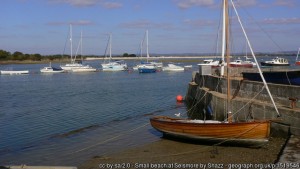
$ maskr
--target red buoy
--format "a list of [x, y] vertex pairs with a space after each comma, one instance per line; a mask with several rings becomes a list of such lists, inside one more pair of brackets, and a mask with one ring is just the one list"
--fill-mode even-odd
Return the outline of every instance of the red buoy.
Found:
[[179, 95], [177, 95], [176, 99], [178, 102], [182, 102], [183, 100], [183, 96]]

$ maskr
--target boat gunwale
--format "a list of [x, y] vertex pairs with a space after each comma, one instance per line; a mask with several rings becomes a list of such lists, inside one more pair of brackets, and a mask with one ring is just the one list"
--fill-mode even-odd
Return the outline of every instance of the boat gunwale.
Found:
[[[215, 121], [219, 123], [214, 123], [208, 122], [210, 123], [205, 123], [205, 119], [203, 123], [193, 122], [192, 121], [194, 119], [188, 119], [176, 118], [172, 118], [165, 116], [155, 116], [150, 118], [150, 121], [159, 121], [163, 122], [178, 123], [185, 124], [202, 125], [202, 124], [209, 125], [222, 125], [220, 124], [232, 125], [241, 124], [239, 125], [246, 124], [264, 123], [269, 123], [274, 120], [263, 120], [245, 121], [240, 121], [229, 123], [225, 121]], [[187, 122], [187, 121], [191, 121], [191, 122]]]

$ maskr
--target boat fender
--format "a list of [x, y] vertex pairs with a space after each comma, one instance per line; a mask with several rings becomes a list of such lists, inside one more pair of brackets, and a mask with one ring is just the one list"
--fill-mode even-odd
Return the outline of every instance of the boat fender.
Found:
[[177, 95], [176, 98], [177, 102], [181, 102], [184, 101], [183, 96], [179, 95]]
[[209, 115], [213, 115], [211, 114], [213, 113], [211, 107], [208, 105], [206, 109], [206, 111]]

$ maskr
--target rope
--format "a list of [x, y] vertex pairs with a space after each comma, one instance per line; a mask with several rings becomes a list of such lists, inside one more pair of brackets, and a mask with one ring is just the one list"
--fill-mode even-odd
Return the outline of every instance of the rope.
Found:
[[[146, 157], [149, 158], [158, 158], [170, 156], [176, 156], [185, 155], [198, 152], [200, 151], [209, 150], [211, 148], [217, 148], [214, 146], [218, 146], [226, 142], [233, 140], [235, 138], [237, 138], [246, 133], [252, 130], [258, 126], [262, 124], [258, 124], [248, 130], [235, 136], [231, 138], [226, 139], [222, 141], [212, 145], [212, 146], [207, 147], [203, 147], [201, 148], [188, 151], [180, 152], [181, 153], [176, 153], [161, 155], [157, 155], [150, 157]], [[124, 158], [121, 159], [130, 159], [145, 158], [143, 157], [128, 157]]]
[[293, 119], [300, 119], [299, 117], [292, 116], [285, 114], [284, 113], [283, 118], [285, 116], [289, 117]]
[[[204, 98], [208, 92], [206, 91], [204, 95], [200, 98], [201, 99], [196, 102], [196, 103], [194, 102], [198, 99], [194, 99], [192, 104], [193, 106], [185, 112], [186, 114], [200, 103]], [[220, 81], [220, 78], [218, 78], [218, 82], [214, 90], [215, 91], [217, 91]], [[205, 79], [203, 75], [202, 77], [202, 81], [199, 83], [205, 84], [205, 81], [204, 83]], [[199, 91], [200, 90], [197, 90], [196, 95], [197, 96]], [[192, 112], [191, 116], [192, 116], [194, 112]]]
[[[200, 103], [201, 100], [202, 102], [202, 99], [206, 96], [207, 92], [208, 91], [206, 91], [202, 98], [195, 104], [189, 109], [186, 111], [186, 113], [193, 109], [196, 105]], [[192, 112], [192, 115], [190, 116], [192, 116], [194, 112]]]
[[68, 154], [72, 154], [84, 151], [94, 147], [102, 144], [115, 139], [120, 137], [124, 135], [139, 129], [144, 127], [150, 124], [148, 123], [143, 124], [145, 125], [139, 126], [131, 130], [126, 133], [120, 134], [116, 136], [110, 138], [95, 144], [81, 149], [70, 153]]
[[290, 86], [291, 84], [291, 83], [288, 76], [287, 71], [286, 72], [286, 76], [289, 83]]
[[[238, 113], [243, 109], [255, 99], [265, 88], [265, 86], [263, 86], [263, 88], [251, 99], [238, 110], [234, 113], [231, 115], [233, 116]], [[224, 121], [228, 120], [228, 119], [227, 117]]]

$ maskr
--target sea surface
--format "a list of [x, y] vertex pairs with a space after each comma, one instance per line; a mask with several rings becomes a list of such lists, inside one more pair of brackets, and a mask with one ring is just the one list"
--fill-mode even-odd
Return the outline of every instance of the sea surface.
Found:
[[[122, 150], [130, 147], [142, 145], [160, 139], [161, 134], [153, 129], [149, 122], [149, 118], [154, 115], [170, 115], [175, 117], [175, 113], [185, 114], [186, 106], [182, 103], [176, 103], [176, 96], [179, 94], [184, 96], [187, 90], [188, 83], [192, 78], [192, 70], [181, 72], [160, 72], [148, 74], [141, 74], [136, 71], [122, 72], [103, 72], [77, 73], [40, 74], [38, 70], [48, 64], [23, 64], [21, 65], [1, 65], [1, 70], [12, 68], [16, 70], [28, 69], [31, 73], [27, 75], [0, 75], [0, 165], [78, 165], [95, 156], [99, 156]], [[98, 68], [101, 66], [99, 61], [84, 62]], [[52, 66], [60, 66], [53, 63]], [[193, 63], [194, 69], [197, 64]]]

